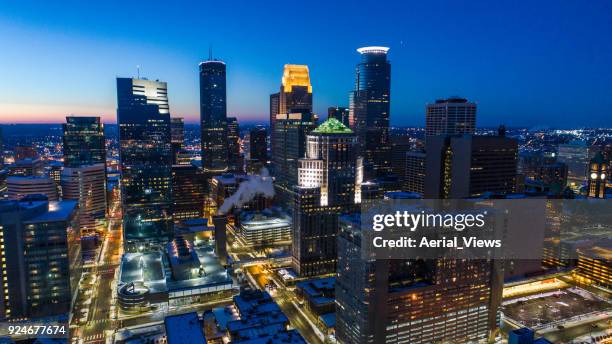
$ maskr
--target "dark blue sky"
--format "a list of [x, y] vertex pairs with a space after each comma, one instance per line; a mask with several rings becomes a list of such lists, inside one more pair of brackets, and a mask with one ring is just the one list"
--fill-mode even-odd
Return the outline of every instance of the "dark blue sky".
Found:
[[423, 125], [425, 104], [441, 97], [460, 95], [478, 102], [478, 125], [487, 126], [502, 123], [519, 126], [610, 126], [612, 109], [612, 1], [567, 1], [220, 1], [175, 2], [169, 1], [81, 1], [5, 1], [0, 8], [0, 122], [60, 122], [66, 113], [103, 115], [107, 123], [115, 120], [115, 76], [136, 76], [136, 64], [141, 66], [141, 76], [168, 81], [171, 112], [194, 121], [198, 118], [198, 62], [207, 57], [209, 44], [213, 46], [214, 55], [228, 63], [228, 111], [243, 121], [267, 120], [268, 96], [279, 88], [283, 63], [309, 64], [314, 92], [315, 112], [325, 115], [328, 105], [348, 105], [348, 93], [353, 86], [355, 64], [360, 60], [355, 48], [366, 45], [385, 45], [391, 48], [389, 55], [392, 65], [391, 122], [397, 125]]

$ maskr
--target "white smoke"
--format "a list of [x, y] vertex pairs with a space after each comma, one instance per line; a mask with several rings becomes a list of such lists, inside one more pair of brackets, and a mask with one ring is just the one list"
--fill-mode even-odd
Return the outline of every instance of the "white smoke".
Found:
[[269, 174], [269, 172], [264, 166], [258, 175], [251, 175], [247, 176], [247, 180], [243, 181], [239, 186], [236, 192], [229, 197], [225, 199], [218, 211], [219, 214], [225, 214], [233, 207], [240, 207], [252, 200], [258, 195], [263, 195], [268, 198], [272, 198], [275, 193], [272, 178]]

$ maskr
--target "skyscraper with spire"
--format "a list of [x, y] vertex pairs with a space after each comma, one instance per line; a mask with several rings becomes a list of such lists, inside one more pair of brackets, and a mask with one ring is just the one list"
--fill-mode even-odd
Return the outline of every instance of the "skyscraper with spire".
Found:
[[226, 96], [226, 65], [223, 61], [212, 58], [212, 49], [209, 53], [209, 59], [199, 64], [200, 96], [201, 143], [202, 162], [202, 166], [204, 170], [208, 175], [212, 175], [228, 171], [228, 140]]
[[358, 146], [358, 154], [363, 157], [364, 169], [364, 178], [368, 180], [386, 176], [392, 173], [391, 160], [391, 146], [389, 140], [390, 87], [390, 78], [391, 66], [387, 58], [389, 48], [385, 47], [370, 46], [357, 49], [361, 56], [361, 61], [356, 68], [356, 77], [354, 90], [350, 95], [349, 124], [357, 136]]

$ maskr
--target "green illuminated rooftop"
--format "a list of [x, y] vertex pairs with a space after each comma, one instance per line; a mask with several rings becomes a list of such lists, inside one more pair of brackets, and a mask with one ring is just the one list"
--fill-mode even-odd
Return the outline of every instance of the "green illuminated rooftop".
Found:
[[314, 128], [313, 133], [330, 134], [352, 134], [353, 132], [352, 130], [336, 119], [330, 117], [315, 129]]

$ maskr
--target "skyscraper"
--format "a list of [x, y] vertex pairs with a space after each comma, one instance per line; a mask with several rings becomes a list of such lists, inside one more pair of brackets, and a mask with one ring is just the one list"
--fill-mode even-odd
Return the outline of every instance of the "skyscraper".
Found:
[[66, 116], [66, 121], [63, 125], [64, 161], [65, 166], [61, 174], [61, 194], [64, 199], [77, 201], [79, 205], [79, 220], [80, 234], [85, 235], [94, 234], [96, 229], [100, 229], [104, 224], [107, 206], [106, 195], [106, 154], [104, 128], [99, 117]]
[[250, 156], [250, 160], [260, 162], [264, 167], [268, 159], [267, 154], [267, 131], [265, 127], [259, 125], [252, 128], [249, 133]]
[[416, 193], [424, 196], [425, 172], [426, 156], [425, 152], [419, 151], [411, 151], [406, 153], [405, 160], [405, 174], [403, 177], [403, 187], [405, 191]]
[[337, 259], [336, 238], [338, 231], [338, 214], [354, 211], [361, 185], [357, 171], [361, 162], [356, 155], [356, 137], [350, 129], [334, 118], [330, 118], [307, 135], [306, 157], [299, 160], [298, 178], [299, 184], [295, 188], [292, 255], [294, 268], [302, 276], [312, 276], [335, 272]]
[[[281, 82], [280, 91], [270, 96], [270, 128], [272, 133], [274, 133], [277, 120], [277, 115], [282, 115], [292, 113], [312, 113], [312, 84], [311, 86], [308, 66], [304, 65], [299, 65], [285, 64], [283, 70], [283, 74]], [[274, 137], [271, 138], [272, 148], [272, 155], [276, 154], [274, 151], [276, 146], [274, 142]]]
[[226, 65], [223, 61], [210, 59], [200, 63], [199, 68], [200, 92], [200, 110], [201, 132], [202, 166], [205, 172], [209, 175], [213, 175], [228, 171], [228, 139], [226, 99]]
[[172, 166], [171, 125], [166, 83], [141, 79], [117, 78], [118, 117], [121, 169], [121, 195], [123, 211], [124, 244], [127, 250], [138, 249], [148, 243], [164, 242], [171, 237], [172, 229]]
[[463, 135], [461, 136], [433, 136], [428, 138], [426, 148], [427, 152], [425, 186], [425, 198], [446, 198], [455, 199], [480, 196], [487, 192], [498, 194], [507, 194], [515, 192], [517, 183], [518, 145], [517, 140], [503, 136], [487, 136]]
[[106, 154], [104, 130], [104, 126], [101, 122], [99, 117], [73, 116], [67, 116], [66, 121], [63, 125], [63, 137], [64, 167], [79, 167], [87, 165], [102, 164], [106, 164]]
[[67, 315], [71, 308], [71, 302], [76, 293], [81, 273], [81, 247], [78, 237], [78, 231], [75, 224], [77, 203], [73, 201], [49, 201], [43, 196], [28, 196], [20, 201], [0, 201], [0, 254], [2, 261], [0, 276], [4, 282], [0, 290], [0, 319], [11, 319], [45, 317], [57, 315]]
[[236, 117], [230, 117], [227, 119], [228, 123], [228, 134], [227, 138], [228, 142], [228, 166], [229, 172], [238, 174], [243, 173], [244, 167], [243, 158], [241, 154], [240, 143], [240, 129], [239, 124]]
[[205, 179], [202, 169], [192, 164], [188, 165], [173, 165], [172, 169], [173, 197], [173, 217], [175, 221], [190, 219], [194, 219], [203, 217], [203, 213], [205, 197]]
[[501, 302], [503, 277], [498, 262], [490, 260], [451, 260], [447, 259], [429, 260], [365, 259], [361, 251], [367, 237], [363, 235], [360, 214], [341, 216], [338, 240], [338, 275], [336, 281], [336, 337], [339, 343], [347, 344], [378, 343], [408, 343], [412, 344], [481, 342], [490, 338], [496, 328], [498, 308]]
[[298, 159], [305, 157], [306, 147], [306, 135], [316, 127], [316, 119], [313, 113], [292, 113], [290, 114], [281, 114], [277, 115], [273, 134], [272, 132], [273, 144], [272, 163], [274, 167], [275, 175], [275, 188], [277, 192], [276, 197], [279, 204], [289, 211], [293, 210], [293, 186], [297, 185], [298, 181]]
[[475, 103], [470, 102], [466, 99], [457, 97], [451, 97], [447, 99], [438, 99], [432, 104], [426, 105], [426, 136], [449, 135], [474, 134], [476, 127], [476, 111], [477, 107]]
[[354, 90], [350, 95], [350, 103], [349, 118], [350, 126], [357, 136], [358, 146], [358, 155], [363, 157], [364, 171], [364, 180], [368, 180], [386, 176], [391, 174], [391, 147], [389, 141], [390, 91], [391, 66], [387, 58], [389, 48], [372, 46], [356, 49], [361, 55], [361, 61], [356, 68], [356, 77]]
[[177, 157], [179, 153], [184, 147], [184, 119], [181, 117], [171, 117], [171, 140], [172, 146], [173, 164], [178, 164], [178, 160]]

